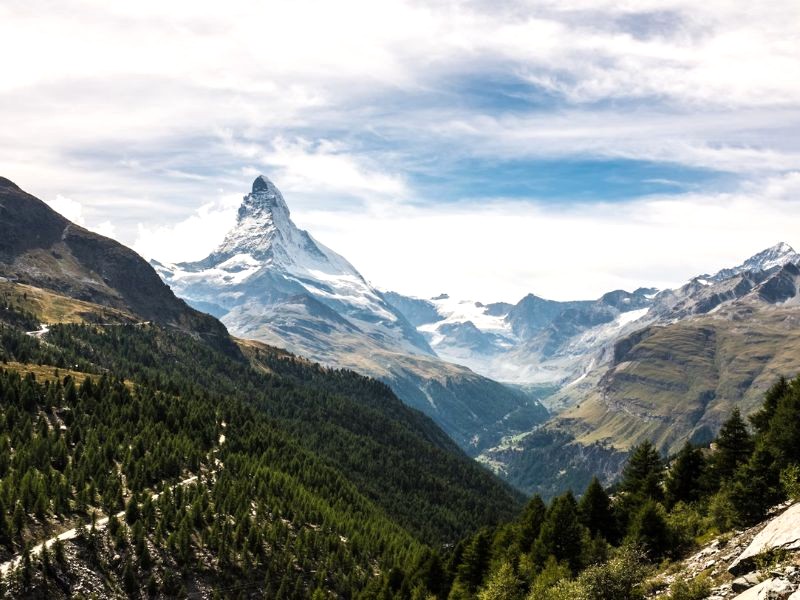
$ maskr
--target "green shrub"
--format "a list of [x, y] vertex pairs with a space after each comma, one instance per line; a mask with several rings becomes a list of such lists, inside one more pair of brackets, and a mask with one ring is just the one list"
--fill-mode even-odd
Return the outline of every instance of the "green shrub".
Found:
[[543, 569], [536, 577], [529, 593], [528, 600], [551, 600], [556, 597], [550, 595], [553, 588], [558, 586], [560, 582], [569, 580], [571, 575], [571, 571], [567, 563], [560, 563], [551, 555], [545, 564]]
[[781, 471], [780, 476], [781, 485], [787, 496], [793, 500], [800, 500], [800, 465], [796, 464], [792, 464]]
[[708, 579], [704, 576], [700, 576], [688, 582], [680, 579], [674, 582], [670, 589], [668, 600], [701, 600], [707, 597], [710, 593], [711, 589], [711, 585]]
[[709, 514], [713, 523], [721, 533], [733, 529], [737, 521], [737, 515], [736, 510], [730, 496], [728, 486], [725, 486], [712, 497], [709, 503]]
[[667, 515], [667, 522], [674, 535], [674, 541], [679, 547], [684, 548], [691, 546], [697, 539], [706, 534], [713, 529], [714, 525], [713, 519], [701, 513], [697, 505], [678, 502]]

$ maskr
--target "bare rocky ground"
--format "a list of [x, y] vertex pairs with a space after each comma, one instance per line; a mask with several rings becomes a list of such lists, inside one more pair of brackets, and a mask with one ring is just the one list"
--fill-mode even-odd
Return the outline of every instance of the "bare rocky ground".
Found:
[[720, 536], [689, 557], [656, 576], [651, 584], [656, 590], [650, 598], [666, 597], [670, 586], [679, 580], [688, 581], [705, 576], [712, 584], [711, 594], [705, 597], [709, 600], [800, 600], [800, 503], [785, 503], [773, 508], [768, 519], [753, 527]]

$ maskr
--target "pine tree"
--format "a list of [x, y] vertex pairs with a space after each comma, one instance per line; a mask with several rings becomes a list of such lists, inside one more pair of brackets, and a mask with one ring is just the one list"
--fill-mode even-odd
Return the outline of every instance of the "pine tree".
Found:
[[668, 472], [665, 484], [665, 496], [667, 504], [670, 508], [679, 502], [693, 502], [699, 499], [702, 493], [701, 482], [704, 473], [705, 461], [701, 450], [693, 446], [687, 441], [674, 460]]
[[765, 516], [768, 509], [783, 498], [783, 492], [780, 485], [779, 472], [773, 452], [765, 444], [759, 444], [748, 462], [739, 468], [729, 487], [729, 497], [735, 509], [737, 520], [740, 524], [747, 525], [753, 524]]
[[779, 400], [774, 411], [774, 415], [764, 436], [766, 444], [773, 452], [779, 464], [779, 468], [784, 468], [790, 464], [800, 464], [800, 390], [795, 383]]
[[749, 419], [758, 433], [764, 433], [769, 429], [770, 422], [776, 411], [779, 401], [789, 393], [790, 387], [785, 377], [781, 376], [778, 381], [769, 388], [765, 394], [765, 400], [760, 410], [751, 415]]
[[11, 544], [12, 538], [12, 528], [6, 516], [6, 509], [5, 504], [0, 497], [0, 544], [7, 546]]
[[600, 536], [612, 542], [615, 538], [615, 518], [611, 506], [611, 501], [598, 479], [594, 477], [587, 488], [578, 505], [578, 512], [580, 521], [589, 531], [592, 536]]
[[588, 537], [588, 531], [579, 523], [577, 503], [571, 492], [566, 493], [554, 499], [551, 504], [534, 547], [534, 553], [539, 564], [544, 564], [549, 556], [553, 556], [558, 561], [566, 561], [573, 573], [577, 572], [583, 563], [583, 547], [584, 539]]
[[747, 462], [753, 450], [753, 442], [738, 408], [734, 408], [728, 420], [723, 424], [715, 441], [716, 447], [712, 460], [715, 475], [720, 482], [730, 479], [734, 474], [739, 466]]
[[464, 584], [467, 589], [471, 592], [475, 591], [480, 583], [488, 566], [489, 562], [490, 539], [489, 534], [486, 530], [482, 530], [474, 536], [469, 544], [465, 548], [460, 563], [457, 568], [457, 580]]
[[521, 588], [521, 582], [517, 577], [512, 566], [507, 562], [503, 562], [500, 567], [491, 574], [486, 583], [478, 593], [478, 600], [518, 600], [522, 597]]
[[526, 553], [530, 551], [539, 534], [547, 512], [547, 508], [542, 498], [538, 495], [534, 495], [527, 503], [519, 520], [518, 533], [518, 544], [520, 553]]
[[627, 493], [639, 501], [643, 501], [647, 499], [660, 500], [663, 495], [660, 483], [663, 476], [664, 468], [663, 462], [657, 450], [650, 441], [647, 440], [634, 448], [622, 474], [622, 479], [619, 487], [620, 491]]
[[662, 507], [652, 500], [647, 500], [642, 506], [631, 522], [627, 538], [631, 542], [642, 547], [650, 558], [655, 560], [664, 556], [672, 548], [672, 536]]
[[18, 500], [15, 505], [14, 512], [12, 517], [14, 530], [15, 535], [21, 538], [23, 531], [25, 525], [26, 517], [24, 510], [21, 503]]
[[125, 521], [130, 525], [132, 525], [138, 521], [140, 516], [138, 501], [136, 494], [134, 493], [129, 500], [126, 507], [125, 514]]

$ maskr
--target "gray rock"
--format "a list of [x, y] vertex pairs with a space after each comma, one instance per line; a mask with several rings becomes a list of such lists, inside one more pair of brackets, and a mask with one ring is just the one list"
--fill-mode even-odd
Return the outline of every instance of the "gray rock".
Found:
[[778, 549], [793, 550], [800, 550], [800, 503], [796, 503], [781, 514], [768, 522], [766, 526], [752, 541], [748, 546], [729, 567], [728, 571], [735, 575], [749, 571], [752, 567], [756, 557], [767, 552]]
[[758, 584], [762, 578], [757, 572], [752, 572], [733, 580], [731, 583], [732, 590], [735, 592], [740, 593]]
[[796, 589], [795, 585], [785, 579], [774, 578], [766, 580], [758, 585], [747, 590], [735, 597], [735, 600], [787, 600]]

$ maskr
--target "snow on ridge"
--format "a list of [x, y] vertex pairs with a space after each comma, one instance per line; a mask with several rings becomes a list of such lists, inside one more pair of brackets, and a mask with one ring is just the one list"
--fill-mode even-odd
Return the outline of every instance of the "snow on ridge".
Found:
[[475, 327], [484, 332], [495, 333], [506, 335], [512, 335], [510, 324], [506, 321], [504, 316], [494, 316], [486, 314], [488, 308], [473, 301], [461, 300], [448, 297], [440, 298], [428, 300], [436, 307], [437, 312], [444, 318], [440, 321], [431, 325], [437, 327], [444, 324], [472, 322]]

